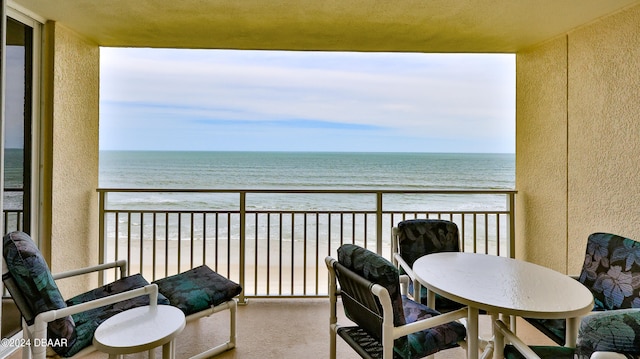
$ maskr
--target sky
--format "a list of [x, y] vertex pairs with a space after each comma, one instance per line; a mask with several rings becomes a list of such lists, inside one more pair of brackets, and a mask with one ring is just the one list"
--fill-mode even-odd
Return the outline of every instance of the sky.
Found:
[[100, 150], [238, 151], [407, 152], [450, 152], [515, 153], [515, 56], [511, 54], [453, 54], [267, 51], [101, 48], [100, 113]]
[[7, 55], [6, 67], [6, 90], [5, 114], [6, 118], [5, 125], [5, 148], [24, 148], [24, 102], [25, 85], [24, 57], [25, 52], [23, 46], [7, 46], [6, 57]]

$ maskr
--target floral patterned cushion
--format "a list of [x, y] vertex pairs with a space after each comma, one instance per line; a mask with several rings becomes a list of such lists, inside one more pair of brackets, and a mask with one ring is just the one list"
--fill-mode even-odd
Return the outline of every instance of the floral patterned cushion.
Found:
[[[594, 233], [589, 236], [583, 267], [578, 280], [586, 286], [592, 293], [594, 297], [594, 311], [604, 311], [633, 308], [640, 308], [640, 242], [609, 233]], [[564, 344], [566, 324], [564, 320], [549, 320], [527, 319], [533, 325], [559, 344]]]
[[[415, 260], [425, 255], [440, 252], [459, 252], [460, 248], [458, 227], [455, 223], [450, 221], [437, 219], [411, 219], [399, 222], [397, 226], [398, 246], [399, 253], [408, 265], [412, 267]], [[446, 312], [464, 307], [463, 305], [436, 294], [436, 301], [435, 308], [441, 312]], [[427, 289], [421, 286], [420, 300], [422, 304], [427, 304]], [[412, 282], [410, 282], [408, 292], [413, 295], [414, 288]], [[400, 268], [400, 273], [405, 274], [404, 268]]]
[[203, 265], [181, 273], [152, 282], [158, 285], [160, 292], [168, 298], [172, 306], [176, 306], [188, 315], [204, 310], [212, 306], [216, 306], [233, 298], [242, 292], [242, 287], [238, 284], [226, 278], [215, 272], [205, 265]]
[[414, 261], [425, 255], [438, 252], [460, 252], [459, 233], [457, 225], [451, 221], [435, 219], [412, 219], [399, 222], [397, 226], [399, 253], [409, 266], [413, 266]]
[[589, 288], [593, 294], [597, 309], [608, 310], [626, 308], [640, 308], [640, 242], [612, 234], [602, 233], [594, 233], [589, 238], [583, 268], [578, 280]]
[[[36, 315], [46, 311], [65, 308], [66, 304], [56, 284], [53, 279], [47, 264], [34, 242], [28, 234], [19, 231], [9, 233], [3, 237], [3, 253], [8, 272], [3, 274], [3, 281], [7, 284], [7, 288], [14, 297], [20, 301], [19, 309], [28, 324], [33, 324]], [[64, 354], [76, 341], [76, 328], [72, 318], [68, 316], [49, 323], [47, 334], [53, 343], [63, 343], [67, 345], [54, 346], [53, 349], [60, 354]]]
[[[65, 352], [60, 354], [66, 357], [72, 356], [84, 348], [92, 344], [93, 336], [95, 331], [100, 324], [109, 318], [123, 311], [140, 306], [149, 305], [149, 296], [145, 295], [78, 313], [72, 316], [76, 324], [77, 340], [72, 346], [69, 346]], [[139, 274], [125, 277], [103, 286], [76, 296], [66, 301], [67, 305], [71, 306], [106, 297], [114, 294], [126, 292], [126, 291], [143, 287], [150, 283]], [[158, 296], [158, 304], [169, 304], [169, 300], [160, 294]]]
[[640, 347], [636, 341], [640, 338], [640, 309], [620, 309], [600, 312], [584, 317], [581, 322], [576, 348], [577, 346], [578, 353], [588, 359], [593, 352], [598, 351], [613, 352], [636, 356], [640, 355]]
[[405, 324], [405, 321], [400, 290], [399, 275], [398, 271], [391, 262], [377, 254], [359, 246], [351, 244], [344, 244], [338, 248], [338, 262], [369, 281], [380, 285], [386, 288], [389, 293], [393, 308], [394, 320], [394, 326], [400, 326]]
[[[412, 333], [395, 341], [394, 346], [394, 350], [403, 358], [421, 358], [435, 353], [441, 350], [457, 346], [457, 343], [464, 340], [466, 336], [466, 330], [465, 326], [457, 322], [452, 322], [418, 332]], [[403, 305], [405, 318], [407, 323], [411, 323], [441, 314], [439, 312], [407, 298], [403, 296]]]
[[[640, 336], [640, 309], [619, 309], [594, 313], [583, 318], [581, 322], [575, 350], [570, 348], [554, 346], [531, 346], [532, 350], [542, 358], [567, 359], [589, 359], [595, 351], [620, 353], [629, 358], [636, 358], [640, 356], [640, 346], [633, 344]], [[524, 359], [523, 355], [510, 345], [505, 348], [505, 359]]]

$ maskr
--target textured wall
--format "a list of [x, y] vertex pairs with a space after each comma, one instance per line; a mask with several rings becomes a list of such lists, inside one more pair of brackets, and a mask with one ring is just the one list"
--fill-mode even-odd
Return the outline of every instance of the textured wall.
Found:
[[[612, 232], [640, 240], [640, 54], [640, 6], [630, 10], [605, 19], [570, 35], [569, 48], [570, 63], [569, 70], [569, 168], [569, 253], [584, 253], [584, 240], [590, 233], [598, 231]], [[580, 268], [583, 258], [576, 255], [570, 257], [570, 268]]]
[[[97, 224], [98, 148], [99, 104], [99, 46], [85, 40], [63, 26], [49, 26], [53, 31], [54, 48], [53, 81], [52, 93], [53, 101], [51, 131], [52, 152], [51, 165], [51, 235], [52, 271], [57, 272], [97, 264]], [[71, 288], [80, 289], [85, 284], [78, 281], [66, 281], [63, 288], [73, 292]]]
[[577, 273], [583, 263], [586, 238], [592, 232], [605, 231], [640, 239], [640, 182], [637, 175], [640, 171], [640, 90], [637, 84], [640, 78], [640, 7], [634, 7], [571, 32], [567, 36], [517, 54], [517, 155], [516, 162], [518, 197], [518, 254], [527, 259], [572, 274]]
[[567, 174], [566, 75], [566, 36], [528, 52], [517, 54], [516, 161], [516, 187], [518, 191], [516, 210], [518, 220], [516, 224], [516, 257], [534, 261], [557, 270], [565, 271], [566, 238]]

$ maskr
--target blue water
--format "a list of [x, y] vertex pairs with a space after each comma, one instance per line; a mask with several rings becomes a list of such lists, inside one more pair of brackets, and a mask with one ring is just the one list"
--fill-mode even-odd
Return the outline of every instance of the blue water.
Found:
[[315, 152], [165, 152], [143, 151], [100, 151], [100, 187], [181, 188], [333, 188], [346, 189], [361, 188], [372, 189], [513, 189], [515, 172], [515, 159], [513, 154], [451, 154], [429, 153], [337, 153]]
[[[272, 152], [172, 152], [140, 151], [100, 151], [100, 188], [215, 189], [367, 189], [399, 190], [436, 189], [513, 189], [515, 185], [515, 154], [381, 153]], [[373, 201], [360, 195], [346, 196], [304, 194], [286, 195], [253, 194], [247, 204], [249, 209], [280, 209], [291, 210], [314, 209], [371, 209]], [[196, 195], [138, 194], [114, 195], [110, 195], [110, 203], [127, 208], [143, 209], [161, 206], [170, 209], [215, 208], [232, 207], [237, 201], [238, 194], [202, 194]], [[385, 208], [391, 209], [412, 207], [419, 210], [456, 209], [481, 209], [504, 204], [504, 196], [392, 195], [385, 197]]]
[[23, 195], [21, 191], [7, 191], [6, 189], [23, 189], [23, 149], [5, 149], [4, 156], [4, 187], [5, 189], [3, 203], [5, 210], [23, 210]]

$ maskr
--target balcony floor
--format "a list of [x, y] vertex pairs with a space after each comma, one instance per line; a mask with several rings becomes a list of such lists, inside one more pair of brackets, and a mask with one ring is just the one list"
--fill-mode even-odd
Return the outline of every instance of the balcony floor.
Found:
[[[327, 358], [329, 349], [329, 333], [328, 324], [329, 306], [328, 299], [250, 299], [248, 305], [238, 306], [237, 325], [237, 347], [216, 357], [216, 359], [252, 359], [315, 358]], [[213, 316], [189, 323], [177, 340], [176, 358], [187, 358], [210, 347], [212, 343], [220, 343], [228, 334], [228, 312], [224, 311]], [[518, 333], [528, 344], [553, 344], [524, 321], [518, 321]], [[436, 354], [435, 359], [465, 359], [465, 351], [459, 347]], [[338, 359], [355, 359], [360, 358], [338, 337]], [[480, 333], [482, 337], [489, 337], [490, 329], [488, 317], [482, 316], [480, 320]], [[105, 359], [108, 355], [96, 352], [87, 357], [91, 359]], [[148, 357], [146, 353], [129, 355], [125, 357], [140, 359]], [[339, 322], [346, 323], [343, 314], [339, 313]], [[21, 358], [18, 352], [9, 357], [12, 359]], [[156, 357], [161, 357], [161, 350], [156, 348]]]

